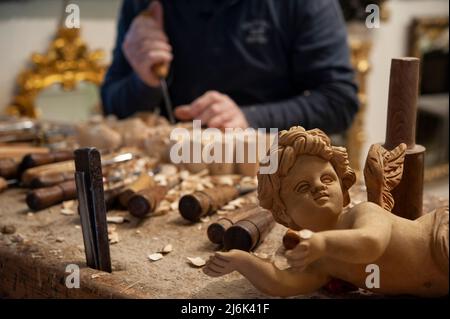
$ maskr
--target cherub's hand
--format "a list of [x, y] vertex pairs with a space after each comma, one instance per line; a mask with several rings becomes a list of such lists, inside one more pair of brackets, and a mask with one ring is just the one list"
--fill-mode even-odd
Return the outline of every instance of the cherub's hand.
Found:
[[301, 271], [305, 270], [307, 266], [322, 257], [325, 253], [325, 243], [324, 236], [320, 233], [314, 233], [308, 230], [303, 230], [300, 232], [301, 242], [292, 250], [287, 252], [286, 255], [287, 260], [290, 266], [294, 268], [297, 268]]
[[246, 252], [239, 250], [232, 250], [228, 252], [216, 252], [214, 256], [211, 256], [209, 260], [203, 269], [203, 272], [209, 276], [213, 277], [217, 277], [225, 275], [235, 271], [248, 254]]

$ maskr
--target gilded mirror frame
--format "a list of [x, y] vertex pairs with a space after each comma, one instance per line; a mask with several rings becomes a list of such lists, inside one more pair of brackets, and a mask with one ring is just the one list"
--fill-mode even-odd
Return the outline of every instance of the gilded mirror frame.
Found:
[[36, 98], [41, 91], [55, 84], [59, 84], [65, 90], [72, 90], [81, 82], [90, 82], [99, 87], [103, 80], [106, 67], [98, 62], [104, 58], [104, 52], [100, 50], [89, 51], [87, 46], [80, 36], [80, 29], [72, 29], [61, 27], [58, 31], [56, 36], [50, 45], [48, 51], [44, 54], [33, 53], [31, 57], [31, 63], [30, 67], [21, 72], [17, 79], [17, 93], [12, 102], [6, 109], [6, 114], [21, 117], [40, 118], [39, 110], [35, 104]]

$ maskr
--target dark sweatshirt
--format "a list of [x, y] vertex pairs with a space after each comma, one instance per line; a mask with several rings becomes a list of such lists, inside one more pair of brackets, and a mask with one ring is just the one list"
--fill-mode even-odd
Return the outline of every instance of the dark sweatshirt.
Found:
[[[271, 128], [286, 129], [295, 125], [301, 125], [307, 129], [320, 128], [328, 133], [342, 132], [348, 128], [358, 108], [357, 89], [349, 59], [346, 28], [338, 2], [332, 0], [163, 0], [165, 27], [174, 55], [168, 82], [171, 99], [175, 106], [188, 104], [209, 90], [215, 90], [228, 95], [240, 106], [251, 126], [255, 128]], [[142, 0], [125, 0], [121, 10], [116, 45], [113, 54], [113, 60], [102, 87], [104, 114], [114, 114], [121, 118], [127, 117], [138, 111], [150, 111], [159, 106], [162, 114], [166, 116], [160, 88], [152, 88], [143, 83], [128, 63], [122, 51], [122, 42], [134, 18], [147, 7], [150, 1]]]

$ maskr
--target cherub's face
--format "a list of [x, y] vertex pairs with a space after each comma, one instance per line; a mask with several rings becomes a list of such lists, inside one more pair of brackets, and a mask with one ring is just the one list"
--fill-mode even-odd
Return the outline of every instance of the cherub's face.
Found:
[[283, 178], [280, 193], [281, 198], [286, 206], [286, 212], [299, 229], [309, 229], [313, 231], [321, 231], [334, 228], [338, 218], [343, 208], [343, 196], [340, 181], [332, 165], [327, 161], [317, 156], [305, 155], [301, 155], [297, 159], [294, 165], [289, 171], [288, 176]]

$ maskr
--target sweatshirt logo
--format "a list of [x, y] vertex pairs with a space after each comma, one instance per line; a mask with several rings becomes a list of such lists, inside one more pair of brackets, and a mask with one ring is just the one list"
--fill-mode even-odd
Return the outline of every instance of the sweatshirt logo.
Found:
[[246, 43], [251, 44], [267, 44], [268, 40], [267, 31], [270, 27], [267, 21], [263, 20], [254, 20], [252, 21], [244, 22], [241, 27], [244, 33], [244, 38]]

